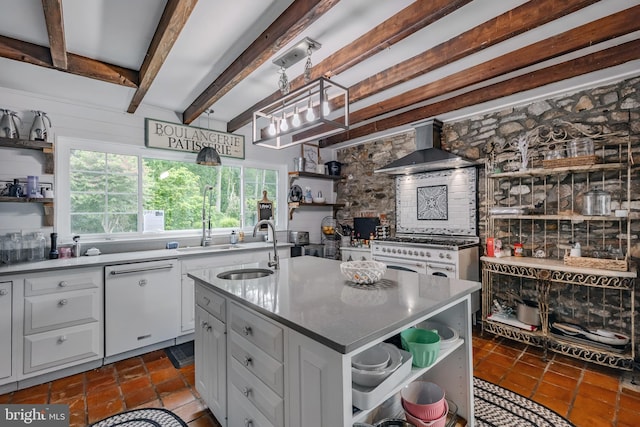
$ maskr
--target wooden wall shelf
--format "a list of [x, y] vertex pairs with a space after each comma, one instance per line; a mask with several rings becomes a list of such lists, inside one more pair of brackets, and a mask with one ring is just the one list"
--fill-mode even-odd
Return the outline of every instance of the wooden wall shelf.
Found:
[[53, 154], [54, 152], [53, 143], [43, 141], [39, 141], [1, 137], [0, 138], [0, 147], [37, 150], [43, 152], [45, 156], [44, 170], [45, 174], [54, 174], [54, 158]]

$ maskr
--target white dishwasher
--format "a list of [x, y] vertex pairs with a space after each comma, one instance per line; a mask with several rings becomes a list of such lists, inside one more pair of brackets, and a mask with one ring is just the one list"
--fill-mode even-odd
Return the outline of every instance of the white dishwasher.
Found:
[[180, 322], [180, 269], [176, 258], [166, 260], [105, 266], [105, 356], [108, 357], [178, 337]]

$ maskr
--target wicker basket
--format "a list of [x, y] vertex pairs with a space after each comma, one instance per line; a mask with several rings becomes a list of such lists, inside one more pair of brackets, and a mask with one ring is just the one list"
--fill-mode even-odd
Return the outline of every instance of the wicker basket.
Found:
[[569, 266], [580, 267], [621, 271], [628, 271], [629, 266], [627, 259], [619, 260], [597, 258], [585, 257], [573, 257], [566, 254], [564, 256], [564, 264]]
[[586, 165], [592, 165], [597, 163], [598, 157], [595, 155], [590, 155], [586, 156], [570, 157], [557, 159], [543, 160], [543, 168], [551, 168], [570, 167]]

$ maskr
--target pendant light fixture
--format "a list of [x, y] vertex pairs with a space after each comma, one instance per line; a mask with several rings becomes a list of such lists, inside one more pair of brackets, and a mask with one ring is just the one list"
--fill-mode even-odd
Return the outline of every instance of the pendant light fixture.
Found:
[[[217, 166], [221, 165], [221, 159], [218, 152], [214, 148], [209, 146], [204, 146], [199, 152], [196, 159], [196, 163], [200, 165], [213, 166]], [[207, 128], [210, 129], [210, 115], [215, 111], [211, 109], [205, 111], [207, 115]]]
[[[348, 89], [335, 83], [324, 77], [311, 81], [311, 53], [322, 46], [317, 42], [306, 37], [300, 42], [272, 62], [279, 67], [278, 86], [282, 96], [277, 100], [253, 113], [253, 144], [265, 147], [279, 149], [309, 141], [314, 141], [347, 130], [349, 125]], [[291, 90], [290, 83], [285, 70], [306, 57], [303, 76], [305, 85], [295, 90]]]

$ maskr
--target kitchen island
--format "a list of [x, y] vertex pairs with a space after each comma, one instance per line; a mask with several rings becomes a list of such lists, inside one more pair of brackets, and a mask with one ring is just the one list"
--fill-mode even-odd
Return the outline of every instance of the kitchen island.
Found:
[[[381, 415], [380, 409], [387, 398], [394, 396], [403, 385], [416, 379], [424, 379], [438, 383], [445, 388], [447, 395], [458, 407], [458, 414], [473, 425], [472, 360], [470, 295], [481, 287], [479, 283], [388, 269], [383, 279], [373, 286], [358, 286], [346, 281], [340, 272], [340, 261], [298, 256], [283, 261], [274, 273], [262, 278], [239, 280], [219, 279], [218, 273], [243, 268], [266, 268], [266, 262], [200, 270], [188, 274], [196, 283], [196, 386], [221, 425], [314, 426], [350, 426], [357, 421], [372, 421]], [[381, 395], [379, 401], [367, 409], [354, 408], [352, 398], [351, 357], [382, 341], [396, 339], [400, 331], [427, 319], [437, 320], [456, 330], [460, 338], [455, 345], [441, 352], [435, 364], [427, 368], [412, 368], [407, 376]]]

